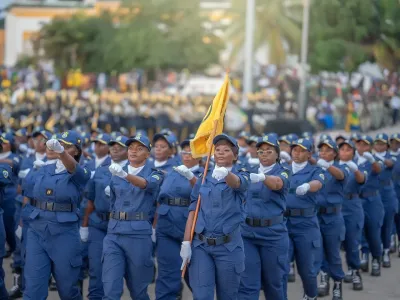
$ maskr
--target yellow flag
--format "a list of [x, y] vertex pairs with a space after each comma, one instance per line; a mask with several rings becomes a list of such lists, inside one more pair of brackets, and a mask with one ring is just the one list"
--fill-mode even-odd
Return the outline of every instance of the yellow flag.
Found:
[[225, 77], [224, 82], [219, 91], [215, 97], [208, 110], [204, 118], [197, 131], [195, 138], [190, 143], [192, 155], [195, 158], [206, 156], [209, 152], [212, 146], [212, 139], [211, 135], [214, 129], [214, 124], [217, 123], [216, 128], [215, 135], [218, 135], [222, 133], [224, 125], [224, 118], [229, 98], [229, 78], [228, 73]]

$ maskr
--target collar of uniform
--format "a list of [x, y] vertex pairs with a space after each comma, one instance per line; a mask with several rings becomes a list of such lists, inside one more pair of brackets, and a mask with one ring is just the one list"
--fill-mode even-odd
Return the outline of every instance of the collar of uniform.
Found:
[[0, 159], [5, 159], [9, 157], [11, 153], [9, 150], [8, 152], [6, 152], [0, 153]]
[[[296, 175], [306, 173], [309, 171], [312, 166], [311, 165], [308, 161], [304, 168], [295, 173], [292, 172], [293, 175]], [[291, 170], [294, 170], [292, 169], [293, 167], [291, 166]]]
[[41, 160], [43, 161], [45, 159], [46, 155], [46, 153], [41, 154], [37, 152], [35, 152], [35, 159], [37, 160]]
[[106, 161], [109, 156], [110, 155], [107, 155], [101, 158], [97, 158], [96, 156], [95, 161], [95, 168], [97, 168], [101, 166], [102, 166], [102, 164]]
[[270, 171], [273, 171], [277, 165], [277, 163], [274, 164], [270, 166], [265, 167], [260, 164], [259, 171], [259, 173], [268, 174], [272, 172]]

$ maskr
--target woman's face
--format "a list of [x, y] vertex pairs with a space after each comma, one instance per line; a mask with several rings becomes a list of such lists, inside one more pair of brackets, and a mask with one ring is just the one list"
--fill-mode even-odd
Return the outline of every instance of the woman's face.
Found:
[[354, 150], [351, 146], [347, 144], [343, 144], [339, 149], [339, 159], [343, 161], [350, 161], [353, 159], [354, 155]]
[[356, 144], [356, 148], [358, 153], [360, 154], [358, 155], [363, 155], [364, 152], [369, 152], [371, 149], [371, 145], [367, 143], [364, 141], [358, 141]]
[[171, 149], [168, 144], [167, 141], [162, 138], [160, 138], [155, 142], [154, 149], [154, 155], [156, 160], [159, 161], [166, 161], [170, 157], [172, 153]]
[[257, 152], [261, 165], [266, 166], [270, 166], [277, 162], [278, 157], [278, 153], [276, 151], [275, 147], [272, 146], [268, 144], [264, 143], [259, 147]]
[[181, 152], [182, 162], [187, 168], [191, 168], [199, 164], [199, 159], [193, 158], [191, 154], [191, 150], [189, 145], [188, 145], [184, 147]]
[[123, 146], [117, 143], [115, 143], [109, 148], [110, 150], [110, 156], [112, 160], [113, 161], [118, 163], [127, 159], [127, 147], [123, 147]]
[[311, 156], [311, 153], [299, 146], [294, 146], [291, 152], [292, 160], [296, 163], [304, 163], [304, 162], [308, 161]]
[[323, 144], [319, 149], [319, 157], [324, 160], [330, 162], [328, 161], [333, 161], [336, 157], [336, 153], [334, 149], [331, 148], [327, 145]]
[[374, 150], [377, 152], [383, 152], [387, 151], [388, 147], [387, 143], [385, 143], [381, 141], [376, 141], [374, 144]]
[[140, 143], [138, 142], [134, 142], [129, 145], [128, 150], [128, 158], [130, 163], [135, 166], [140, 166], [144, 164], [147, 159], [150, 155], [150, 153], [147, 148]]
[[279, 143], [280, 151], [283, 151], [289, 153], [291, 152], [291, 149], [289, 144], [283, 141], [282, 141]]
[[237, 159], [237, 155], [234, 154], [232, 148], [233, 146], [228, 142], [222, 141], [222, 143], [217, 143], [215, 147], [214, 159], [215, 159], [216, 164], [220, 167], [231, 167], [236, 159]]

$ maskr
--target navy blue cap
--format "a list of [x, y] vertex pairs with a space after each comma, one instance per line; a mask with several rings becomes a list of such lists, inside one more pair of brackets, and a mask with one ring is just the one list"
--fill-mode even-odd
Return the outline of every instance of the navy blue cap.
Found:
[[125, 144], [127, 147], [134, 142], [137, 142], [141, 144], [146, 147], [150, 152], [151, 150], [151, 144], [147, 136], [145, 136], [138, 134], [140, 135], [137, 135], [128, 139]]
[[288, 134], [288, 136], [291, 140], [292, 138], [292, 141], [299, 139], [298, 135], [293, 133], [289, 133], [291, 134]]
[[245, 131], [241, 131], [238, 136], [238, 140], [239, 138], [243, 138], [247, 140], [249, 139], [250, 135], [249, 133]]
[[332, 140], [332, 137], [328, 134], [321, 134], [319, 138], [319, 141], [324, 141], [330, 139], [328, 140]]
[[389, 141], [389, 136], [387, 134], [383, 133], [379, 134], [377, 134], [375, 138], [374, 142], [379, 141], [384, 142], [382, 143], [387, 143], [388, 145]]
[[253, 143], [257, 143], [259, 141], [259, 137], [255, 136], [250, 136], [247, 140], [247, 144], [250, 145]]
[[353, 141], [353, 139], [357, 141], [360, 139], [361, 136], [362, 135], [356, 132], [354, 133], [352, 133], [350, 137], [350, 139], [352, 139]]
[[313, 144], [311, 140], [306, 138], [300, 138], [300, 139], [293, 141], [291, 145], [291, 148], [295, 148], [293, 147], [298, 146], [309, 152], [312, 152], [313, 146]]
[[162, 139], [164, 139], [168, 144], [170, 148], [173, 148], [176, 144], [174, 136], [161, 134], [162, 133], [157, 133], [156, 135], [155, 133], [153, 140], [153, 144], [155, 144], [157, 140]]
[[11, 132], [6, 132], [1, 134], [1, 139], [3, 143], [8, 144], [14, 144], [14, 134]]
[[340, 138], [346, 140], [347, 139], [344, 135], [340, 134], [335, 137], [335, 141], [336, 141]]
[[27, 130], [26, 128], [20, 128], [20, 129], [16, 131], [15, 135], [19, 137], [24, 137], [28, 135]]
[[236, 140], [232, 137], [228, 135], [223, 133], [224, 134], [217, 135], [213, 140], [213, 144], [216, 145], [219, 141], [224, 140], [228, 141], [229, 142], [235, 147], [238, 149], [239, 149], [239, 147]]
[[45, 130], [45, 128], [41, 126], [38, 126], [34, 128], [32, 132], [32, 137], [35, 137], [40, 134], [40, 132]]
[[184, 140], [180, 143], [180, 147], [183, 148], [189, 145], [190, 147], [190, 139], [186, 139]]
[[36, 135], [36, 137], [40, 135], [43, 135], [41, 136], [45, 137], [45, 139], [49, 139], [48, 140], [52, 138], [52, 133], [49, 131], [43, 130], [39, 132]]
[[82, 143], [82, 138], [80, 134], [76, 131], [75, 130], [71, 130], [58, 134], [57, 136], [58, 140], [66, 144], [70, 145], [74, 145], [80, 147], [81, 147]]
[[135, 136], [136, 135], [147, 136], [147, 132], [143, 129], [140, 129], [136, 130]]
[[338, 148], [336, 142], [335, 142], [331, 139], [325, 139], [327, 140], [320, 141], [319, 145], [318, 143], [318, 148], [320, 148], [324, 145], [326, 145], [330, 148], [336, 151], [338, 151]]
[[108, 143], [109, 146], [111, 146], [115, 144], [118, 144], [124, 147], [128, 147], [127, 146], [126, 144], [129, 139], [128, 138], [128, 137], [121, 135], [119, 136], [115, 137], [117, 138], [112, 138]]
[[268, 144], [275, 147], [279, 147], [279, 142], [277, 137], [273, 135], [266, 135], [258, 140], [256, 147], [258, 148], [259, 147], [263, 144]]
[[86, 144], [90, 142], [90, 134], [86, 132], [82, 132], [81, 135], [83, 143]]
[[98, 134], [93, 140], [92, 138], [92, 142], [97, 142], [107, 145], [112, 139], [110, 135], [105, 133], [102, 133]]
[[351, 140], [346, 140], [344, 141], [338, 145], [338, 148], [340, 148], [344, 145], [346, 144], [350, 146], [351, 148], [356, 149], [354, 142]]
[[371, 137], [367, 135], [363, 135], [359, 136], [359, 137], [357, 141], [362, 141], [370, 145], [374, 144], [373, 143], [373, 141], [372, 137]]
[[396, 133], [394, 135], [393, 133], [390, 137], [390, 140], [395, 140], [399, 142], [400, 142], [400, 134]]

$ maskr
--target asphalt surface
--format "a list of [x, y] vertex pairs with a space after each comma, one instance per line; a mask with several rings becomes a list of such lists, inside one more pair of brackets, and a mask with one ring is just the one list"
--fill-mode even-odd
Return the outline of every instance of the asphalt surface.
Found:
[[[364, 284], [364, 291], [352, 291], [352, 284], [344, 284], [343, 293], [345, 300], [400, 300], [400, 259], [395, 252], [391, 257], [392, 267], [387, 269], [383, 268], [381, 277], [372, 277], [367, 273], [363, 273], [362, 276]], [[300, 277], [296, 274], [296, 282], [288, 284], [288, 296], [289, 300], [302, 299], [303, 291]], [[12, 286], [13, 280], [10, 267], [11, 259], [5, 259], [3, 265], [6, 275], [5, 281], [8, 289]], [[386, 128], [378, 131], [370, 132], [369, 134], [374, 137], [375, 134], [383, 132], [389, 134], [400, 133], [400, 125]], [[151, 300], [155, 299], [155, 285], [151, 284], [149, 287], [149, 294]], [[60, 299], [57, 292], [49, 292], [48, 300], [55, 300]], [[193, 299], [189, 290], [185, 287], [183, 298], [185, 300]], [[85, 280], [84, 285], [84, 291], [85, 299], [87, 299], [88, 284], [88, 280]], [[333, 131], [329, 133], [334, 137], [339, 134], [349, 135], [342, 131]], [[125, 288], [123, 297], [121, 299], [125, 300], [130, 299], [128, 290]], [[322, 299], [331, 299], [332, 291], [329, 296]], [[265, 299], [264, 295], [260, 295], [260, 299]], [[346, 271], [345, 265], [344, 270]]]

